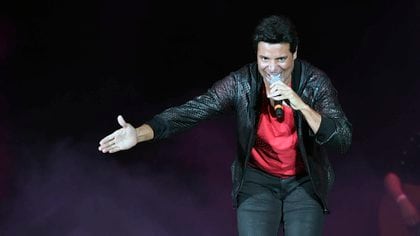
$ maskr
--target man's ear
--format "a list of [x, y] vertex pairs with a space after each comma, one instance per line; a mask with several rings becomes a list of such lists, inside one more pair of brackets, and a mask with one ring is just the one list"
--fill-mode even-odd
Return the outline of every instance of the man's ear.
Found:
[[297, 48], [296, 50], [293, 54], [293, 59], [294, 61], [297, 57], [297, 50], [298, 52]]

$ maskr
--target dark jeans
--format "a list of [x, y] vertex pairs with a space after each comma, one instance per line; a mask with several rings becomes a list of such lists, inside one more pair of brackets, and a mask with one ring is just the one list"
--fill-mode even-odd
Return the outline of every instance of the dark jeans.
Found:
[[243, 186], [239, 194], [239, 205], [237, 211], [238, 232], [240, 236], [277, 236], [281, 225], [285, 236], [321, 236], [324, 220], [324, 216], [321, 205], [316, 199], [311, 182], [308, 176], [284, 178], [275, 177], [253, 168], [248, 167], [245, 176]]

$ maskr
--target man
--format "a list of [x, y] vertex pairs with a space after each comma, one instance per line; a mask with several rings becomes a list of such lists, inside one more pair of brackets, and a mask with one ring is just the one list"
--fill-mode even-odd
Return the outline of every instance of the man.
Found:
[[113, 153], [131, 148], [140, 142], [163, 139], [193, 127], [201, 121], [215, 117], [223, 113], [232, 111], [236, 117], [238, 141], [237, 155], [231, 166], [233, 184], [232, 191], [233, 205], [237, 211], [238, 232], [240, 236], [277, 235], [281, 225], [286, 236], [322, 235], [322, 230], [324, 215], [329, 212], [327, 205], [327, 195], [335, 177], [326, 154], [327, 148], [343, 153], [349, 149], [352, 136], [352, 128], [343, 111], [338, 100], [336, 91], [326, 74], [307, 62], [297, 59], [298, 36], [293, 24], [286, 16], [270, 16], [263, 19], [256, 28], [253, 37], [257, 61], [246, 65], [217, 82], [205, 93], [179, 106], [168, 108], [139, 127], [135, 128], [124, 120], [122, 116], [118, 116], [118, 122], [122, 127], [100, 141], [99, 151]]

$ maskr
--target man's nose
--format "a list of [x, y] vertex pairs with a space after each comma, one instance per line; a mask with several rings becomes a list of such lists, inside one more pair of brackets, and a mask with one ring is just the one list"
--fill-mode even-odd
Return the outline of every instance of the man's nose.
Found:
[[277, 73], [275, 72], [279, 71], [280, 67], [274, 63], [270, 63], [268, 66], [268, 69], [270, 73]]

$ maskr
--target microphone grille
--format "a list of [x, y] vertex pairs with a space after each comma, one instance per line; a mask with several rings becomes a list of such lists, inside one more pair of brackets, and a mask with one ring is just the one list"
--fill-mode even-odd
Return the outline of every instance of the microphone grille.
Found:
[[274, 83], [275, 82], [283, 80], [282, 79], [282, 78], [281, 74], [276, 74], [278, 75], [271, 75], [270, 83]]

